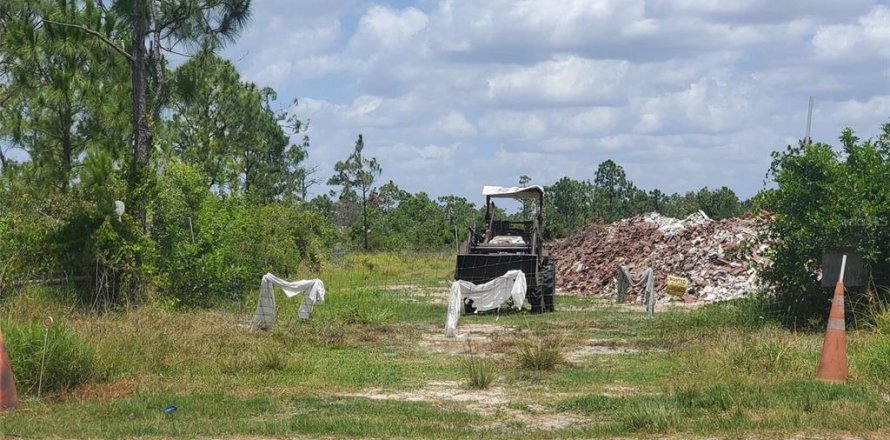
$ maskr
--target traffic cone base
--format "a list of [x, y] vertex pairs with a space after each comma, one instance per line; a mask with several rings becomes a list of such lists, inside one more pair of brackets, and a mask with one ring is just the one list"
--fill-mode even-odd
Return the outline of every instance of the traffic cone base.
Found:
[[2, 330], [0, 330], [0, 411], [17, 407], [19, 402], [18, 396], [16, 391], [14, 379], [9, 358], [6, 352], [3, 337]]
[[846, 351], [844, 305], [844, 285], [839, 281], [836, 286], [823, 345], [820, 362], [817, 370], [816, 379], [828, 383], [844, 383], [847, 378], [848, 369]]

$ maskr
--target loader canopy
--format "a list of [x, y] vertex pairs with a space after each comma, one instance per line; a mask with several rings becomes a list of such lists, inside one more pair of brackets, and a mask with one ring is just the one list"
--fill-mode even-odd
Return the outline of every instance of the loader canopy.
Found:
[[492, 198], [503, 198], [526, 199], [539, 199], [543, 198], [544, 188], [538, 185], [526, 187], [514, 187], [484, 186], [483, 188], [482, 195]]

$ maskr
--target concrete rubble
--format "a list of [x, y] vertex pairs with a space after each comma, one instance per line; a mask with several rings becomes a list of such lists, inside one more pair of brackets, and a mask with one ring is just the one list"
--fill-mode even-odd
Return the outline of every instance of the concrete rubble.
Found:
[[768, 213], [721, 220], [712, 220], [699, 211], [682, 220], [651, 213], [641, 215], [607, 225], [597, 224], [590, 225], [568, 238], [555, 242], [549, 246], [550, 254], [557, 258], [557, 289], [575, 293], [612, 295], [616, 292], [615, 273], [619, 266], [627, 266], [635, 275], [650, 266], [656, 272], [655, 288], [661, 302], [671, 299], [663, 292], [668, 274], [685, 277], [690, 281], [686, 301], [709, 301], [735, 298], [760, 289], [756, 268], [770, 263], [765, 255], [768, 245], [760, 239], [761, 226], [770, 218]]

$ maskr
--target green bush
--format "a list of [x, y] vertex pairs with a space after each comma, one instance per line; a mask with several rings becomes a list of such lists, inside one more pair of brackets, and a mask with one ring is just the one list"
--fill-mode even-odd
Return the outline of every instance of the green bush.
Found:
[[269, 272], [285, 277], [292, 276], [301, 265], [316, 268], [321, 264], [334, 238], [334, 231], [321, 214], [284, 203], [259, 203], [244, 195], [232, 195], [222, 198], [210, 192], [206, 177], [193, 166], [171, 163], [158, 183], [158, 197], [155, 203], [153, 237], [159, 248], [160, 285], [163, 292], [186, 305], [208, 305], [218, 300], [239, 298], [250, 289], [257, 286], [262, 275]]
[[80, 302], [92, 306], [100, 301], [114, 303], [138, 299], [151, 283], [151, 278], [154, 247], [131, 216], [125, 214], [119, 222], [113, 211], [118, 187], [108, 182], [106, 188], [98, 189], [86, 184], [66, 193], [48, 191], [15, 182], [0, 184], [0, 261], [0, 286], [14, 286], [16, 281], [69, 277], [77, 281]]
[[[807, 144], [774, 153], [770, 173], [778, 187], [760, 194], [758, 204], [776, 215], [768, 225], [768, 234], [773, 243], [771, 250], [773, 264], [761, 270], [761, 276], [775, 291], [778, 310], [783, 311], [785, 323], [798, 327], [821, 326], [827, 317], [832, 291], [821, 288], [817, 276], [824, 250], [833, 248], [850, 247], [857, 249], [870, 267], [874, 283], [880, 287], [890, 284], [890, 186], [890, 124], [886, 124], [879, 136], [867, 141], [860, 140], [848, 129], [839, 137], [844, 151], [840, 152], [825, 144]], [[855, 307], [865, 303], [862, 289], [853, 289], [848, 296], [848, 317], [856, 319], [866, 308]]]
[[[377, 250], [407, 250], [423, 251], [453, 249], [455, 237], [455, 227], [453, 222], [466, 220], [454, 218], [449, 219], [443, 206], [439, 205], [424, 192], [420, 192], [413, 195], [397, 188], [394, 183], [390, 182], [379, 189], [380, 197], [388, 202], [381, 206], [373, 206], [369, 211], [369, 248]], [[349, 230], [348, 234], [355, 247], [360, 247], [363, 238], [362, 221], [357, 221]], [[459, 239], [464, 240], [466, 227], [461, 227]]]
[[[98, 376], [95, 349], [85, 341], [63, 326], [56, 324], [49, 330], [42, 387], [42, 392], [47, 393], [68, 391]], [[3, 331], [5, 345], [9, 355], [19, 394], [30, 395], [37, 395], [42, 360], [45, 329], [38, 323], [24, 323], [7, 320], [0, 320]]]

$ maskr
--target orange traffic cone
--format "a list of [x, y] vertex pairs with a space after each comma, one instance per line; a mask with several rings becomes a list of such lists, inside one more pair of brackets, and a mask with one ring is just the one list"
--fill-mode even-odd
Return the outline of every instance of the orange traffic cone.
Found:
[[16, 390], [10, 361], [6, 352], [3, 338], [2, 329], [0, 329], [0, 410], [11, 409], [17, 407], [19, 402]]
[[816, 376], [817, 380], [830, 383], [842, 383], [846, 381], [848, 372], [845, 337], [844, 290], [843, 278], [846, 259], [846, 255], [842, 256], [841, 273], [836, 285], [822, 350], [821, 357]]

